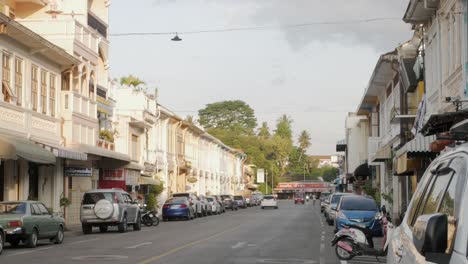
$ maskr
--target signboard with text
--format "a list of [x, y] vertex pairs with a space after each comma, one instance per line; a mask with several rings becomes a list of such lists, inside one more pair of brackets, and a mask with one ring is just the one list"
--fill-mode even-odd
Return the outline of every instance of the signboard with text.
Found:
[[91, 177], [93, 172], [92, 168], [71, 167], [65, 167], [64, 170], [64, 176], [67, 177]]
[[326, 182], [316, 182], [312, 183], [292, 182], [284, 182], [282, 183], [278, 183], [277, 188], [282, 189], [299, 189], [306, 188], [315, 189], [328, 188], [330, 184]]
[[257, 183], [264, 183], [265, 181], [265, 170], [263, 169], [257, 169]]
[[126, 177], [125, 178], [126, 171], [124, 168], [121, 168], [117, 169], [103, 169], [102, 179], [102, 180], [119, 181], [125, 181]]

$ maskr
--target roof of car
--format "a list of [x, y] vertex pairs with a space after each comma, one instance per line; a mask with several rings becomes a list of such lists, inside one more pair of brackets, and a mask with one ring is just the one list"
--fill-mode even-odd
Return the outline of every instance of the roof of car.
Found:
[[84, 193], [96, 193], [111, 192], [115, 192], [128, 193], [122, 189], [117, 188], [113, 188], [111, 189], [96, 189], [87, 191]]

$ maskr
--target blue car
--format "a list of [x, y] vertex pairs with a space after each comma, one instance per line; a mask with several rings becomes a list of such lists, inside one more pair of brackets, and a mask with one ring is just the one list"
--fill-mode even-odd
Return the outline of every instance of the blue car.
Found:
[[179, 219], [190, 220], [194, 219], [195, 215], [193, 209], [190, 205], [190, 201], [185, 197], [174, 197], [169, 199], [168, 199], [163, 206], [162, 215], [163, 221], [166, 221], [174, 219]]
[[373, 199], [361, 196], [354, 195], [352, 196], [343, 196], [340, 202], [337, 207], [336, 217], [335, 224], [335, 231], [337, 232], [345, 226], [352, 225], [356, 225], [362, 227], [368, 228], [372, 230], [373, 236], [379, 237], [383, 236], [383, 227], [381, 222], [379, 218], [380, 214], [379, 208], [376, 203]]

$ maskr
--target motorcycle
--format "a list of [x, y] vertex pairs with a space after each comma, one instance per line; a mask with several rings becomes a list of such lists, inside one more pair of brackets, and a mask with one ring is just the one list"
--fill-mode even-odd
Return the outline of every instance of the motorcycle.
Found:
[[[335, 253], [340, 260], [350, 260], [356, 256], [366, 255], [379, 257], [380, 256], [386, 256], [387, 252], [388, 244], [387, 238], [393, 233], [393, 225], [388, 220], [385, 213], [383, 216], [379, 216], [379, 221], [375, 221], [373, 225], [369, 228], [364, 227], [357, 225], [352, 225], [346, 226], [336, 233], [331, 245], [335, 247]], [[373, 237], [373, 227], [377, 222], [381, 222], [384, 227], [383, 248], [379, 250], [374, 248]]]
[[147, 210], [147, 206], [145, 203], [142, 208], [141, 206], [140, 208], [141, 222], [146, 226], [155, 226], [159, 225], [160, 219], [159, 221], [159, 217], [156, 211], [152, 210]]
[[306, 196], [306, 202], [310, 201], [309, 200], [309, 196]]

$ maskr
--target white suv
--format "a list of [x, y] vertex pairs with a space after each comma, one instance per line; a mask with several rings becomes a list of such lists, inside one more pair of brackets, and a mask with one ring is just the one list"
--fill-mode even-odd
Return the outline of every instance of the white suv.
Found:
[[82, 226], [82, 230], [84, 234], [91, 234], [93, 225], [99, 227], [101, 232], [106, 232], [109, 226], [118, 226], [119, 232], [126, 232], [129, 224], [133, 225], [133, 229], [137, 231], [141, 230], [141, 220], [138, 203], [137, 201], [133, 201], [128, 193], [120, 189], [99, 189], [89, 191], [84, 194], [81, 206], [80, 215]]
[[265, 195], [261, 203], [261, 208], [263, 209], [267, 207], [271, 207], [275, 209], [278, 209], [278, 206], [276, 198], [272, 195]]
[[433, 263], [468, 264], [468, 248], [467, 244], [468, 238], [468, 213], [466, 209], [468, 205], [468, 142], [444, 153], [432, 162], [422, 177], [399, 227], [393, 233], [389, 240], [387, 263], [413, 264], [418, 263]]

